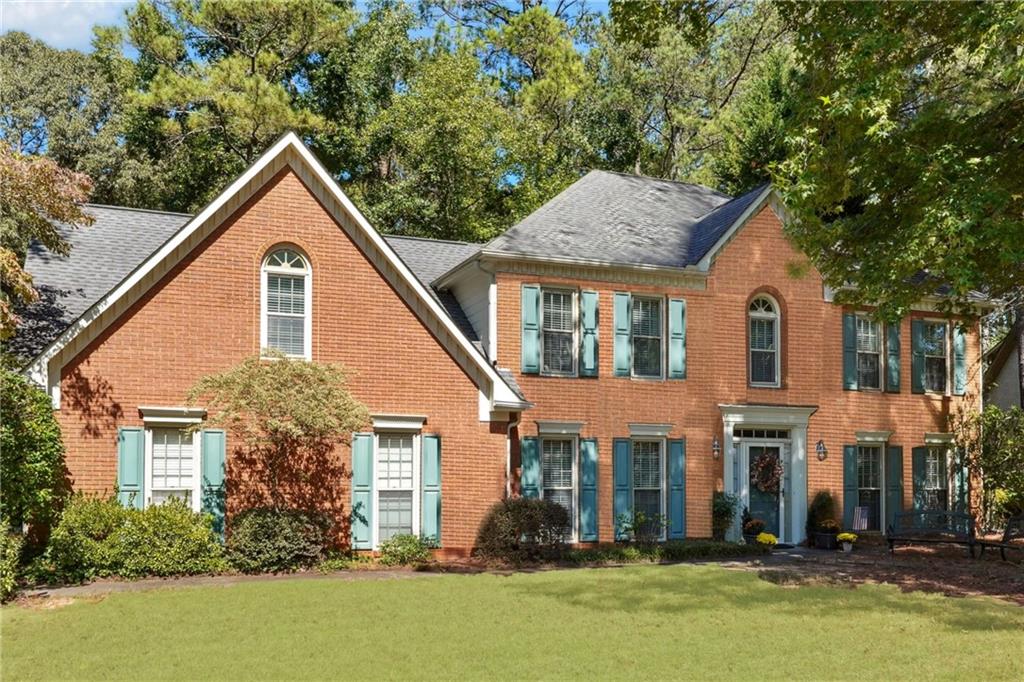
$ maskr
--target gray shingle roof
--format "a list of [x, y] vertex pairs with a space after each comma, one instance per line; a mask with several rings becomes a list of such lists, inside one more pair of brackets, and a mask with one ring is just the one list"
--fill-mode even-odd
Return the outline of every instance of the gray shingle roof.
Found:
[[702, 186], [602, 171], [591, 171], [542, 207], [487, 245], [484, 251], [523, 255], [574, 258], [616, 263], [680, 267], [695, 264], [717, 238], [711, 239], [713, 234], [734, 211], [729, 210], [712, 220], [716, 208], [729, 206], [750, 194], [731, 202], [728, 196]]

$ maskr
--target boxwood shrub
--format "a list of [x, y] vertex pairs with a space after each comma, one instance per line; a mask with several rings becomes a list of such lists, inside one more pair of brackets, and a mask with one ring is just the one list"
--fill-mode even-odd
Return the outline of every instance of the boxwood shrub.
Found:
[[6, 602], [15, 594], [17, 582], [17, 576], [23, 540], [22, 535], [11, 531], [8, 520], [0, 516], [0, 602]]
[[569, 514], [562, 505], [546, 500], [527, 498], [513, 498], [496, 503], [488, 512], [479, 530], [475, 550], [477, 556], [509, 562], [515, 564], [558, 558], [562, 554], [564, 536], [569, 526]]
[[407, 534], [399, 534], [381, 543], [379, 563], [386, 566], [413, 565], [427, 563], [432, 557], [430, 544], [418, 536]]
[[314, 565], [321, 560], [327, 547], [330, 522], [323, 514], [293, 509], [255, 508], [243, 512], [231, 519], [227, 544], [228, 559], [235, 568], [246, 573], [273, 572], [285, 572]]

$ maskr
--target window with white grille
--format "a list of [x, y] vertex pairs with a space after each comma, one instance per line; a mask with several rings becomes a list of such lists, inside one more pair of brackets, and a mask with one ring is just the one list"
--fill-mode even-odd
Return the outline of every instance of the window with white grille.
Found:
[[197, 469], [193, 434], [183, 428], [152, 428], [151, 433], [151, 475], [150, 484], [152, 504], [161, 504], [174, 496], [189, 501], [192, 497]]
[[570, 438], [542, 438], [542, 498], [561, 504], [568, 511], [570, 525], [566, 530], [566, 540], [572, 540], [575, 514], [575, 440]]
[[383, 542], [396, 535], [405, 534], [414, 534], [416, 515], [416, 481], [414, 461], [414, 436], [410, 434], [390, 434], [382, 433], [377, 435], [377, 451], [376, 456], [378, 508], [377, 518], [378, 530], [378, 541]]
[[948, 346], [947, 333], [948, 325], [943, 322], [925, 322], [923, 326], [923, 336], [922, 340], [925, 365], [924, 369], [925, 389], [930, 392], [945, 393], [947, 386], [947, 350]]
[[882, 364], [881, 355], [881, 324], [864, 316], [856, 316], [857, 342], [857, 359], [858, 387], [881, 389], [881, 368]]
[[657, 378], [662, 377], [662, 362], [663, 352], [662, 348], [663, 326], [662, 299], [633, 297], [632, 302], [632, 349], [633, 375], [638, 377]]
[[882, 453], [881, 446], [870, 445], [859, 445], [857, 451], [858, 505], [868, 509], [867, 530], [881, 530], [882, 502]]
[[779, 386], [779, 313], [774, 301], [765, 296], [760, 296], [751, 302], [748, 309], [749, 323], [749, 371], [751, 384], [765, 386]]
[[949, 495], [948, 462], [948, 451], [946, 447], [929, 447], [926, 453], [925, 458], [924, 492], [926, 509], [941, 511], [948, 510]]
[[575, 322], [574, 293], [570, 291], [546, 290], [542, 290], [542, 372], [546, 374], [563, 375], [571, 375], [575, 373]]
[[656, 524], [655, 517], [663, 516], [663, 478], [662, 441], [632, 441], [633, 505], [634, 515], [641, 511], [648, 520], [648, 533]]
[[262, 347], [278, 350], [288, 356], [309, 358], [310, 340], [310, 271], [307, 261], [295, 249], [285, 248], [273, 251], [265, 261], [263, 269], [263, 294]]

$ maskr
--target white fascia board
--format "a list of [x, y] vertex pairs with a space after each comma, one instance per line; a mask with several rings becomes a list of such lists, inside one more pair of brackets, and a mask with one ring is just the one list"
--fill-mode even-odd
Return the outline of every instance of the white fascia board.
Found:
[[697, 264], [697, 269], [705, 273], [709, 271], [712, 263], [722, 248], [730, 241], [742, 226], [762, 208], [775, 191], [768, 185], [764, 189], [754, 202], [741, 214]]
[[[538, 262], [574, 266], [584, 266], [624, 270], [630, 270], [672, 274], [705, 275], [695, 266], [689, 265], [684, 267], [642, 264], [616, 261], [531, 254], [510, 253], [502, 251], [489, 251], [485, 248], [477, 255], [483, 259], [499, 261], [515, 261]], [[442, 282], [447, 275], [442, 275], [436, 282]]]

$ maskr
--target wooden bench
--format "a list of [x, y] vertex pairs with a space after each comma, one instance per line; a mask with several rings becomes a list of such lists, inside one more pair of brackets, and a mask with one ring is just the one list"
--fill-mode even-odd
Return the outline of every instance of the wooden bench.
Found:
[[976, 542], [980, 547], [980, 552], [979, 556], [984, 554], [985, 549], [989, 547], [999, 549], [1002, 560], [1007, 560], [1006, 553], [1007, 549], [1012, 549], [1020, 551], [1024, 551], [1024, 544], [1014, 544], [1013, 540], [1024, 540], [1024, 514], [1020, 514], [1012, 517], [1007, 521], [1001, 541], [992, 541], [980, 540]]
[[955, 544], [967, 546], [970, 557], [974, 558], [974, 547], [977, 543], [975, 536], [975, 520], [972, 515], [960, 512], [936, 511], [911, 511], [896, 513], [893, 522], [887, 529], [886, 538], [890, 551], [894, 554], [895, 544]]

